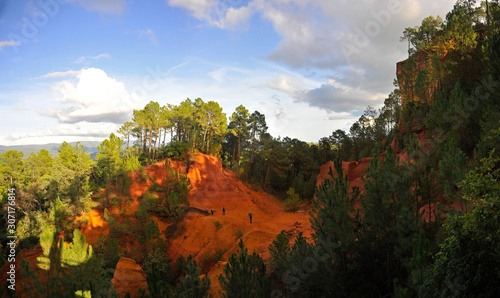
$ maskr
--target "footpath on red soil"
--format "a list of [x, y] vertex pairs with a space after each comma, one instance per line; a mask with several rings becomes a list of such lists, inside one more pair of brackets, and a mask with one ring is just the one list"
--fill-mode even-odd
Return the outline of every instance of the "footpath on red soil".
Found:
[[[229, 256], [238, 249], [240, 235], [250, 253], [254, 252], [258, 253], [265, 259], [269, 258], [268, 246], [283, 229], [293, 236], [302, 231], [305, 237], [310, 238], [311, 232], [308, 210], [303, 210], [293, 213], [285, 212], [280, 201], [272, 196], [260, 190], [256, 191], [248, 187], [238, 179], [234, 173], [223, 169], [221, 163], [218, 158], [202, 154], [198, 154], [193, 164], [189, 167], [187, 175], [193, 187], [189, 199], [191, 207], [210, 211], [214, 208], [214, 216], [197, 213], [188, 213], [178, 227], [179, 234], [176, 238], [172, 239], [168, 253], [169, 258], [174, 259], [181, 255], [186, 256], [191, 254], [202, 267], [211, 260], [217, 253], [223, 252], [221, 260], [209, 268], [208, 276], [211, 280], [211, 293], [217, 297], [220, 289], [218, 279]], [[252, 223], [250, 223], [249, 216], [250, 211], [252, 215]], [[226, 210], [225, 216], [222, 211], [224, 206]]]
[[[283, 230], [293, 237], [302, 231], [306, 239], [311, 239], [312, 230], [309, 220], [309, 206], [294, 213], [285, 212], [279, 200], [261, 190], [254, 190], [240, 181], [232, 171], [224, 170], [218, 158], [199, 153], [187, 170], [184, 162], [171, 161], [174, 168], [186, 175], [190, 180], [193, 187], [190, 193], [189, 200], [190, 207], [202, 210], [208, 209], [209, 213], [201, 212], [188, 212], [176, 226], [173, 238], [169, 238], [170, 244], [167, 255], [173, 262], [181, 255], [185, 257], [192, 255], [196, 261], [203, 269], [208, 270], [207, 276], [211, 279], [211, 294], [217, 297], [220, 289], [218, 277], [223, 271], [223, 267], [232, 253], [237, 251], [240, 238], [243, 240], [250, 253], [255, 252], [261, 255], [265, 259], [269, 258], [268, 247], [278, 234]], [[132, 182], [130, 189], [130, 204], [126, 214], [133, 214], [137, 210], [139, 197], [143, 195], [155, 182], [162, 185], [166, 177], [165, 161], [161, 161], [151, 165], [147, 169], [147, 175], [156, 180], [139, 183], [138, 175], [131, 174]], [[105, 236], [110, 232], [107, 224], [102, 218], [102, 210], [93, 210], [87, 217], [89, 224], [81, 229], [82, 233], [86, 236], [89, 243], [94, 242], [102, 232]], [[115, 275], [113, 283], [121, 297], [129, 290], [134, 298], [137, 291], [128, 287], [124, 287], [119, 275]], [[162, 234], [172, 223], [162, 218], [151, 216], [158, 224]], [[121, 207], [108, 210], [112, 214], [119, 215]], [[250, 221], [248, 213], [252, 213], [252, 224]], [[214, 255], [218, 255], [221, 259], [215, 259]], [[224, 206], [226, 211], [224, 215], [222, 210]], [[213, 208], [214, 215], [209, 214]]]

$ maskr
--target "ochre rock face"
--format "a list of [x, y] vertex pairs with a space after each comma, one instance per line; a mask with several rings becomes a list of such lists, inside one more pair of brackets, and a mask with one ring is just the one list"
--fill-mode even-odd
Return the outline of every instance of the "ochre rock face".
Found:
[[[369, 164], [371, 157], [366, 157], [357, 162], [358, 161], [354, 161], [348, 162], [342, 161], [342, 166], [344, 174], [346, 174], [351, 187], [355, 186], [360, 188], [361, 193], [364, 194], [364, 185], [361, 178], [365, 173], [365, 171]], [[337, 176], [333, 161], [330, 161], [322, 166], [319, 173], [317, 181], [317, 186], [319, 186], [324, 180], [326, 178], [330, 179], [329, 170], [331, 166], [333, 175]]]
[[[448, 50], [444, 47], [435, 48], [433, 52], [425, 51], [420, 51], [412, 55], [412, 57], [403, 61], [398, 62], [396, 65], [396, 74], [399, 86], [402, 96], [402, 107], [408, 102], [411, 101], [429, 102], [428, 101], [436, 91], [440, 89], [439, 82], [431, 74], [439, 69], [445, 63]], [[426, 72], [426, 78], [429, 83], [426, 84], [427, 90], [423, 91], [420, 95], [415, 94], [415, 86], [419, 73], [425, 70]], [[437, 54], [438, 59], [434, 58], [433, 54]], [[418, 96], [425, 96], [422, 98]]]
[[[37, 272], [41, 271], [37, 264], [37, 258], [43, 254], [43, 249], [39, 243], [34, 249], [29, 250], [25, 248], [21, 249], [15, 258], [15, 278], [16, 282], [15, 289], [16, 287], [15, 297], [28, 297], [24, 292], [22, 285], [26, 282], [21, 273], [21, 260], [24, 259], [28, 260], [32, 268]], [[7, 262], [1, 269], [1, 275], [0, 286], [4, 287], [9, 275], [8, 272], [10, 269], [11, 262]], [[41, 275], [41, 282], [46, 283], [45, 275]], [[9, 249], [8, 245], [5, 249]]]
[[122, 257], [117, 264], [117, 266], [113, 276], [112, 283], [118, 294], [122, 297], [128, 292], [131, 294], [131, 297], [138, 297], [137, 292], [140, 288], [147, 290], [147, 284], [146, 275], [141, 267], [132, 259]]

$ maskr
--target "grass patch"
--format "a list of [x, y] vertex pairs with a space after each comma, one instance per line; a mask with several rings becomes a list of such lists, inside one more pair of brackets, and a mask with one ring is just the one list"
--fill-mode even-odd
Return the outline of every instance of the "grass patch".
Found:
[[222, 225], [219, 221], [217, 221], [213, 224], [215, 224], [215, 226], [218, 230], [222, 229], [223, 226]]

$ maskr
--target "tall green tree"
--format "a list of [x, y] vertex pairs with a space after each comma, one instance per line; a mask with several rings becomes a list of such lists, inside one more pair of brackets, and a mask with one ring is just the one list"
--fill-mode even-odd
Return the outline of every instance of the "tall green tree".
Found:
[[24, 155], [23, 152], [14, 150], [8, 150], [0, 155], [0, 168], [4, 176], [8, 178], [8, 182], [10, 185], [14, 185], [14, 183], [22, 179], [22, 174], [24, 166], [24, 162], [22, 159]]
[[[156, 102], [151, 101], [144, 107], [145, 126], [148, 132], [149, 130], [149, 139], [148, 160], [148, 164], [151, 164], [151, 159], [153, 139], [153, 135], [155, 135], [155, 142], [158, 135], [158, 131], [160, 127], [160, 105]], [[155, 146], [153, 146], [153, 150], [155, 150]]]
[[270, 281], [266, 273], [266, 265], [260, 256], [254, 252], [250, 255], [241, 238], [239, 244], [240, 249], [238, 253], [233, 253], [229, 258], [228, 262], [224, 267], [224, 273], [219, 276], [219, 280], [222, 290], [220, 293], [222, 297], [239, 297], [243, 298], [256, 297], [270, 297], [271, 292]]
[[227, 120], [226, 115], [223, 111], [222, 107], [218, 103], [213, 101], [210, 101], [203, 105], [204, 120], [201, 124], [203, 128], [204, 132], [203, 141], [203, 145], [202, 150], [204, 150], [206, 145], [206, 152], [210, 154], [210, 144], [215, 144], [215, 140], [220, 141], [226, 131], [227, 125]]
[[498, 269], [500, 265], [500, 234], [497, 226], [500, 221], [500, 176], [499, 159], [491, 156], [483, 159], [480, 165], [468, 173], [465, 179], [460, 185], [465, 199], [471, 202], [472, 209], [468, 213], [462, 214], [452, 213], [448, 215], [444, 228], [448, 236], [440, 248], [433, 271], [420, 290], [420, 295], [427, 297], [495, 297], [500, 295], [500, 273]]
[[208, 292], [210, 285], [210, 279], [206, 276], [200, 278], [201, 273], [199, 268], [195, 261], [188, 259], [183, 269], [183, 275], [172, 296], [178, 298], [202, 298], [209, 297]]
[[329, 174], [330, 178], [325, 179], [316, 190], [316, 197], [313, 201], [310, 213], [311, 226], [314, 231], [313, 237], [318, 244], [331, 243], [335, 246], [333, 249], [333, 262], [337, 269], [338, 285], [342, 287], [338, 289], [340, 293], [347, 293], [348, 284], [349, 254], [353, 253], [353, 248], [359, 233], [359, 217], [354, 208], [354, 203], [360, 199], [360, 190], [356, 187], [351, 188], [346, 175], [343, 169], [341, 160], [338, 158], [334, 160], [335, 174], [330, 167]]
[[127, 149], [129, 146], [129, 142], [132, 131], [134, 127], [134, 123], [130, 121], [127, 121], [119, 128], [118, 133], [121, 134], [126, 142], [127, 146], [126, 144]]
[[268, 128], [265, 119], [265, 115], [255, 110], [250, 116], [249, 121], [249, 132], [251, 139], [252, 144], [251, 147], [251, 154], [249, 163], [248, 176], [248, 180], [251, 181], [253, 158], [254, 160], [255, 143], [260, 140], [263, 134], [266, 133]]
[[230, 131], [232, 134], [238, 138], [238, 143], [237, 164], [237, 170], [239, 175], [241, 145], [242, 139], [246, 139], [248, 134], [249, 112], [243, 105], [239, 105], [236, 109], [230, 118], [230, 120], [234, 125]]

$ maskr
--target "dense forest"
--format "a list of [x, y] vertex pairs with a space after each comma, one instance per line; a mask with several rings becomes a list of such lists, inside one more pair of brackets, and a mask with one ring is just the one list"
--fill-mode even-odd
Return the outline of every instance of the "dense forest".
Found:
[[[388, 95], [380, 109], [368, 107], [348, 131], [336, 130], [314, 143], [269, 135], [264, 114], [239, 106], [228, 118], [217, 102], [187, 99], [178, 105], [150, 102], [141, 110], [135, 110], [132, 119], [101, 143], [95, 160], [79, 145], [61, 144], [56, 157], [43, 150], [25, 157], [22, 152], [11, 150], [0, 155], [0, 192], [3, 207], [2, 220], [7, 223], [8, 196], [15, 188], [17, 207], [16, 221], [17, 251], [41, 244], [43, 251], [39, 267], [45, 269], [43, 277], [25, 262], [23, 268], [25, 293], [32, 297], [104, 297], [117, 295], [109, 290], [114, 269], [120, 257], [133, 255], [147, 274], [148, 290], [138, 293], [144, 297], [207, 297], [210, 281], [191, 257], [168, 260], [164, 253], [170, 243], [160, 237], [158, 225], [147, 215], [154, 213], [176, 220], [182, 218], [191, 186], [185, 175], [168, 166], [164, 185], [154, 186], [165, 195], [156, 197], [145, 194], [135, 215], [142, 227], [137, 230], [106, 210], [123, 203], [116, 194], [127, 194], [131, 183], [130, 173], [136, 173], [140, 179], [148, 179], [145, 168], [159, 160], [172, 159], [190, 164], [192, 155], [199, 152], [219, 157], [224, 167], [233, 171], [243, 182], [281, 198], [286, 209], [293, 211], [300, 205], [309, 206], [313, 236], [310, 242], [300, 234], [293, 239], [281, 232], [268, 248], [270, 259], [264, 260], [255, 252], [251, 254], [241, 240], [238, 253], [232, 254], [218, 279], [225, 297], [500, 297], [500, 7], [498, 1], [459, 0], [445, 18], [429, 16], [419, 26], [406, 28], [400, 40], [408, 44], [408, 59], [399, 63], [395, 90]], [[77, 229], [81, 223], [77, 216], [97, 206], [105, 208], [105, 217], [110, 226], [110, 237], [102, 237], [91, 247]], [[341, 161], [356, 161], [371, 156], [363, 178], [364, 192], [349, 184]], [[133, 235], [145, 246], [141, 253], [120, 249], [121, 238]], [[3, 224], [0, 265], [7, 263], [9, 227]], [[332, 160], [335, 166], [317, 188], [320, 166]], [[2, 295], [14, 295], [5, 284]]]

